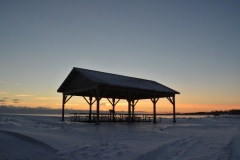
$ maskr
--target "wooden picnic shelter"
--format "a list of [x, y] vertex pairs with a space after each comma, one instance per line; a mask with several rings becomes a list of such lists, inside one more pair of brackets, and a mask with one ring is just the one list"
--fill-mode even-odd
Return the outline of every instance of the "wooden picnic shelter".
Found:
[[79, 68], [74, 67], [61, 85], [57, 91], [63, 94], [62, 103], [62, 121], [64, 121], [64, 113], [65, 105], [69, 99], [73, 96], [82, 96], [86, 101], [89, 105], [89, 121], [91, 121], [92, 110], [92, 106], [96, 101], [96, 124], [99, 124], [100, 102], [102, 98], [106, 98], [112, 106], [112, 111], [113, 117], [115, 112], [115, 107], [121, 98], [128, 102], [128, 122], [130, 123], [134, 114], [135, 107], [138, 101], [144, 99], [151, 99], [153, 106], [153, 123], [156, 123], [156, 104], [160, 98], [167, 98], [173, 106], [173, 122], [176, 122], [175, 113], [175, 95], [180, 93], [172, 89], [154, 81], [131, 77], [114, 74], [85, 69]]

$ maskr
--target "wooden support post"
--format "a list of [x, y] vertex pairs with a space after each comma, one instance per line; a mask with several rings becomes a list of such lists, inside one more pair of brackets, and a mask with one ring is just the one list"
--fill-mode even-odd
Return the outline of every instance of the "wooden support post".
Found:
[[152, 97], [151, 100], [153, 103], [153, 116], [154, 114], [153, 119], [153, 123], [156, 123], [156, 104], [159, 99], [160, 98], [156, 98], [155, 94], [153, 99]]
[[95, 100], [96, 102], [96, 96], [94, 101], [92, 101], [92, 96], [89, 97], [89, 102], [85, 97], [84, 95], [83, 97], [85, 100], [89, 105], [89, 122], [91, 122], [92, 108], [92, 104], [94, 104]]
[[153, 123], [156, 123], [156, 99], [154, 97], [153, 108], [153, 112], [154, 116], [153, 119]]
[[119, 98], [115, 103], [115, 97], [114, 99], [113, 97], [111, 102], [108, 97], [107, 99], [112, 106], [112, 111], [113, 111], [112, 115], [110, 111], [110, 122], [112, 120], [111, 115], [113, 116], [113, 121], [115, 117], [115, 108], [116, 104], [121, 100]]
[[172, 99], [169, 97], [166, 98], [172, 103], [173, 107], [173, 122], [176, 123], [176, 117], [175, 113], [176, 115], [175, 110], [175, 95], [173, 95]]
[[92, 101], [92, 97], [89, 97], [89, 122], [91, 122], [91, 115], [92, 113], [91, 114], [92, 110], [92, 103], [93, 105]]
[[62, 106], [62, 121], [64, 121], [64, 113], [65, 105], [66, 97], [63, 93]]
[[113, 113], [112, 119], [114, 122], [115, 112], [115, 98], [113, 98], [112, 100], [113, 106], [112, 104], [113, 109], [112, 107]]
[[131, 92], [129, 92], [128, 97], [128, 123], [132, 122], [131, 121]]
[[132, 106], [131, 104], [132, 108], [132, 119], [134, 122], [134, 110], [135, 104], [133, 99], [132, 102]]
[[131, 101], [128, 100], [128, 123], [132, 122], [131, 121]]
[[97, 119], [95, 124], [98, 125], [99, 123], [99, 114], [100, 104], [99, 106], [100, 102], [100, 90], [101, 89], [97, 88], [96, 93], [97, 107]]
[[172, 99], [173, 103], [173, 122], [176, 123], [175, 110], [175, 94], [173, 97], [173, 101]]
[[64, 121], [64, 114], [65, 106], [65, 102], [66, 104], [68, 100], [69, 101], [73, 95], [72, 95], [68, 98], [67, 99], [68, 95], [63, 94], [62, 107], [62, 121]]

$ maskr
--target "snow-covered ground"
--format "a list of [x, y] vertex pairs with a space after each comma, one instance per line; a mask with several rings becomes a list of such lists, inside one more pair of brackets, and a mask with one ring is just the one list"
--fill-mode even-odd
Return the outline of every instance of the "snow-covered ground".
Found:
[[87, 159], [120, 159], [129, 160], [134, 159], [138, 160], [171, 159], [204, 159], [217, 159], [221, 160], [228, 159], [240, 159], [240, 118], [213, 118], [191, 119], [177, 119], [177, 123], [172, 123], [172, 119], [164, 119], [156, 124], [148, 123], [102, 123], [99, 125], [84, 123], [71, 122], [67, 120], [62, 123], [58, 117], [11, 115], [0, 115], [0, 159]]

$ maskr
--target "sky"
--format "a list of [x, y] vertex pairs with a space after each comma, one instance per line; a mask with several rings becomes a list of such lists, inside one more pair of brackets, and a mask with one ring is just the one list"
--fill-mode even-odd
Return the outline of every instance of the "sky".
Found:
[[[76, 67], [153, 80], [169, 87], [181, 93], [180, 95], [176, 95], [176, 112], [189, 112], [236, 109], [240, 109], [240, 0], [203, 0], [199, 1], [195, 0], [151, 0], [147, 1], [139, 0], [118, 0], [89, 1], [73, 0], [69, 1], [63, 0], [44, 0], [40, 1], [24, 0], [0, 0], [0, 99], [1, 105], [38, 107], [61, 108], [62, 94], [56, 91], [73, 68]], [[74, 97], [66, 104], [66, 108], [79, 109], [87, 109], [88, 105], [82, 97]], [[157, 102], [157, 112], [172, 112], [172, 105], [165, 97]], [[152, 104], [150, 100], [140, 100], [135, 108], [140, 111], [152, 111]], [[127, 110], [127, 101], [121, 99], [115, 110]], [[112, 109], [107, 99], [102, 99], [100, 109], [105, 110]]]

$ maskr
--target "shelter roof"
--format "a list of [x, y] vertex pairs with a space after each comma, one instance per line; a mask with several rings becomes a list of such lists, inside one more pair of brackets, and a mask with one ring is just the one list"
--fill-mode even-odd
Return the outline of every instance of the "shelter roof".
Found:
[[86, 90], [94, 89], [100, 86], [111, 87], [112, 91], [115, 88], [124, 88], [130, 90], [148, 91], [156, 93], [178, 94], [180, 94], [180, 93], [155, 81], [137, 78], [120, 75], [109, 73], [102, 72], [91, 70], [79, 68], [74, 67], [70, 73], [62, 84], [57, 91], [60, 92], [65, 93], [69, 93], [77, 95], [77, 93], [82, 96], [81, 92], [88, 91]]

